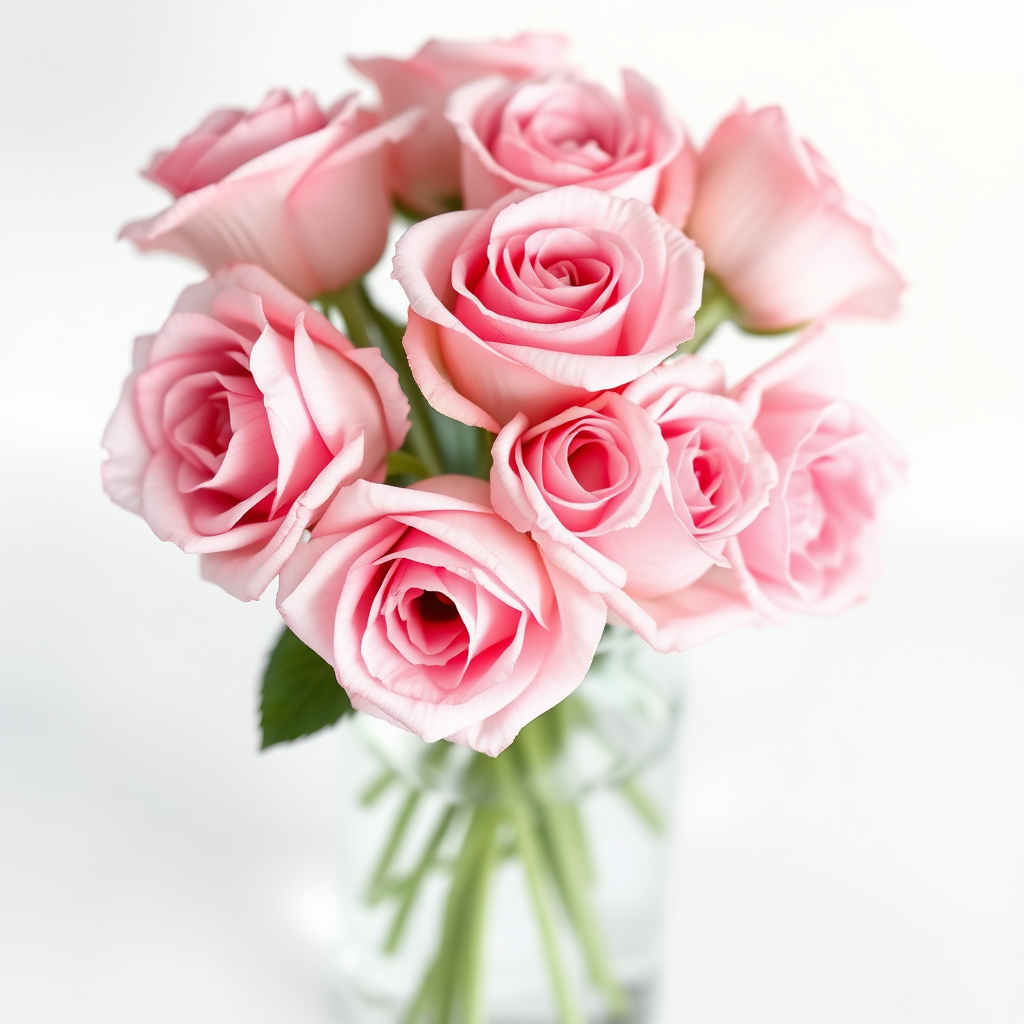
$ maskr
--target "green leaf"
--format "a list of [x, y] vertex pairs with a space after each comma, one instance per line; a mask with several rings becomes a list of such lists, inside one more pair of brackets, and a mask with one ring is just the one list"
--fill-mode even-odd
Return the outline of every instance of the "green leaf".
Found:
[[270, 656], [263, 678], [260, 707], [262, 736], [261, 749], [309, 735], [335, 723], [345, 715], [354, 713], [347, 694], [338, 682], [332, 666], [306, 645], [290, 629], [285, 628]]

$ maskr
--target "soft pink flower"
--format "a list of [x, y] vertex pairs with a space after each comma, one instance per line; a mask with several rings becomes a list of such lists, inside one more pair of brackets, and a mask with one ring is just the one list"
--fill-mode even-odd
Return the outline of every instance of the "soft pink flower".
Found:
[[404, 342], [414, 377], [430, 403], [446, 416], [496, 432], [522, 411], [533, 424], [573, 405], [584, 405], [599, 393], [628, 383], [659, 363], [694, 333], [694, 312], [699, 304], [703, 269], [700, 254], [692, 242], [644, 203], [569, 185], [525, 198], [506, 206], [441, 215], [414, 225], [398, 242], [393, 275], [402, 285], [412, 306]]
[[576, 184], [647, 202], [675, 225], [684, 223], [692, 198], [696, 170], [695, 157], [681, 121], [674, 115], [661, 92], [633, 71], [624, 71], [622, 100], [617, 99], [601, 86], [564, 75], [519, 82], [496, 76], [470, 83], [452, 93], [445, 114], [457, 132], [462, 146], [462, 190], [466, 208], [487, 207], [515, 189], [536, 192], [559, 186]]
[[881, 520], [901, 488], [905, 473], [904, 457], [876, 423], [862, 411], [837, 398], [839, 372], [836, 345], [823, 333], [815, 330], [793, 348], [739, 384], [735, 397], [755, 419], [756, 429], [779, 466], [779, 482], [766, 509], [738, 536], [737, 551], [731, 560], [753, 605], [766, 616], [778, 618], [786, 611], [797, 610], [827, 614], [842, 611], [864, 597], [878, 569]]
[[716, 276], [738, 305], [744, 326], [767, 331], [792, 327], [835, 314], [889, 317], [896, 313], [904, 283], [871, 212], [845, 195], [823, 157], [796, 136], [780, 108], [767, 108], [751, 112], [742, 107], [719, 125], [699, 155], [696, 193], [685, 230], [703, 250], [708, 271]]
[[352, 66], [375, 83], [381, 95], [381, 116], [388, 119], [413, 108], [420, 108], [425, 116], [417, 131], [394, 148], [392, 162], [395, 191], [408, 206], [426, 213], [438, 213], [460, 196], [459, 143], [454, 131], [444, 119], [444, 107], [450, 93], [457, 87], [481, 77], [498, 74], [514, 80], [548, 72], [563, 66], [568, 41], [560, 35], [544, 33], [524, 33], [510, 40], [475, 43], [430, 40], [409, 60], [389, 58], [349, 59]]
[[327, 125], [328, 119], [310, 92], [304, 92], [293, 98], [285, 89], [270, 91], [263, 102], [252, 112], [234, 109], [217, 110], [208, 116], [195, 131], [186, 136], [171, 150], [157, 152], [142, 175], [167, 189], [176, 199], [184, 194], [217, 182], [249, 161], [292, 140], [318, 131]]
[[[727, 567], [726, 545], [764, 509], [776, 477], [775, 465], [752, 428], [749, 413], [724, 395], [721, 368], [693, 356], [653, 369], [619, 394], [607, 393], [584, 409], [570, 410], [530, 429], [521, 415], [504, 427], [493, 445], [492, 498], [495, 509], [519, 530], [530, 532], [552, 560], [591, 590], [602, 594], [612, 611], [658, 650], [681, 649], [755, 617], [736, 583], [720, 567]], [[709, 601], [707, 609], [694, 599], [699, 593]]]
[[515, 531], [491, 509], [485, 482], [465, 477], [441, 476], [404, 489], [360, 481], [338, 493], [306, 544], [300, 545], [282, 571], [278, 607], [287, 624], [306, 643], [331, 662], [354, 707], [390, 721], [430, 741], [446, 738], [494, 756], [509, 744], [524, 725], [565, 698], [582, 681], [590, 665], [606, 620], [605, 604], [548, 561], [528, 537]]
[[[646, 411], [614, 392], [606, 392], [585, 406], [571, 408], [532, 428], [522, 412], [501, 429], [492, 447], [491, 498], [495, 510], [520, 532], [530, 532], [552, 561], [579, 580], [588, 590], [602, 592], [625, 583], [625, 572], [618, 566], [609, 562], [592, 546], [598, 537], [635, 525], [643, 519], [664, 479], [668, 448], [655, 421]], [[648, 541], [660, 551], [662, 542], [652, 536]]]
[[232, 124], [236, 112], [216, 113], [171, 153], [158, 154], [147, 175], [181, 196], [170, 208], [154, 217], [127, 225], [121, 232], [141, 250], [166, 250], [191, 258], [211, 271], [239, 261], [262, 266], [300, 296], [309, 297], [344, 286], [372, 268], [385, 247], [392, 209], [386, 177], [387, 149], [414, 129], [420, 116], [415, 110], [375, 126], [372, 117], [359, 110], [356, 95], [340, 101], [329, 121], [306, 96], [280, 105], [266, 101], [258, 111]]
[[186, 289], [162, 330], [136, 342], [134, 367], [102, 441], [111, 456], [102, 469], [105, 490], [115, 502], [144, 517], [158, 537], [202, 555], [203, 574], [243, 600], [259, 597], [336, 489], [362, 476], [384, 479], [387, 452], [400, 446], [408, 429], [408, 404], [396, 376], [376, 349], [357, 349], [324, 318], [259, 268], [242, 265], [218, 271], [210, 280]]

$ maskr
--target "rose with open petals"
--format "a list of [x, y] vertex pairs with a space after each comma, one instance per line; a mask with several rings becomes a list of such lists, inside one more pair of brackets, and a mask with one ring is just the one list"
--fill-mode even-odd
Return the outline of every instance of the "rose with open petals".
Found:
[[354, 707], [397, 724], [429, 741], [445, 738], [496, 756], [525, 724], [565, 698], [585, 678], [607, 619], [603, 602], [547, 560], [533, 542], [496, 515], [489, 503], [486, 483], [466, 477], [441, 476], [404, 489], [361, 481], [339, 492], [307, 542], [299, 547], [283, 569], [277, 605], [286, 623], [306, 643], [332, 664]]
[[700, 302], [703, 262], [694, 244], [644, 203], [569, 185], [481, 211], [449, 213], [415, 224], [398, 242], [393, 275], [402, 285], [412, 306], [404, 342], [412, 371], [427, 400], [443, 415], [496, 432], [522, 411], [532, 424], [630, 382], [663, 360], [694, 333], [694, 314]]
[[614, 392], [607, 392], [584, 407], [571, 408], [533, 427], [522, 413], [504, 426], [492, 446], [491, 497], [495, 510], [519, 531], [530, 533], [551, 559], [595, 593], [625, 584], [625, 571], [602, 556], [593, 546], [595, 538], [635, 525], [644, 518], [663, 479], [668, 450], [657, 425], [647, 412]]
[[359, 110], [355, 94], [339, 102], [330, 115], [322, 113], [307, 93], [293, 100], [285, 93], [275, 92], [252, 114], [223, 110], [212, 115], [172, 151], [158, 154], [146, 174], [179, 198], [170, 208], [152, 218], [127, 225], [121, 232], [142, 251], [163, 250], [181, 254], [212, 270], [241, 261], [262, 266], [300, 296], [309, 297], [346, 285], [368, 271], [377, 262], [385, 246], [392, 208], [385, 172], [388, 146], [411, 133], [421, 116], [413, 110], [377, 126], [371, 116]]
[[576, 184], [647, 202], [673, 224], [682, 225], [690, 208], [696, 171], [695, 157], [681, 121], [673, 114], [661, 93], [634, 71], [624, 71], [622, 100], [617, 99], [601, 86], [563, 75], [517, 82], [494, 76], [463, 86], [451, 95], [445, 113], [461, 140], [463, 202], [466, 207], [486, 207], [518, 188], [532, 193], [563, 185]]
[[362, 476], [383, 479], [388, 450], [400, 447], [408, 429], [408, 405], [396, 375], [376, 349], [356, 349], [326, 319], [256, 266], [237, 266], [220, 271], [204, 283], [186, 289], [160, 333], [136, 341], [135, 366], [102, 441], [111, 456], [103, 468], [104, 488], [115, 502], [143, 516], [160, 539], [173, 541], [186, 551], [202, 553], [203, 574], [242, 600], [258, 598], [337, 488]]
[[779, 482], [766, 509], [739, 535], [734, 563], [754, 604], [766, 615], [777, 617], [791, 610], [828, 614], [842, 611], [863, 598], [879, 567], [880, 523], [903, 483], [906, 463], [894, 444], [868, 415], [838, 398], [838, 355], [834, 342], [820, 330], [807, 335], [797, 346], [746, 379], [736, 389], [736, 398], [755, 419], [755, 427], [779, 466]]
[[392, 153], [393, 184], [399, 197], [412, 208], [432, 215], [450, 207], [460, 194], [459, 143], [455, 132], [444, 118], [445, 103], [453, 89], [479, 78], [496, 74], [515, 80], [546, 73], [563, 66], [568, 42], [563, 36], [547, 33], [524, 33], [510, 40], [475, 43], [430, 40], [412, 57], [406, 60], [389, 58], [349, 59], [352, 66], [375, 83], [381, 96], [381, 117], [390, 118], [417, 107], [425, 115], [415, 131], [395, 146]]
[[[712, 568], [728, 566], [725, 548], [763, 509], [777, 477], [774, 462], [761, 443], [743, 406], [725, 396], [721, 368], [693, 356], [653, 369], [619, 394], [608, 393], [584, 409], [573, 409], [527, 430], [522, 415], [506, 426], [494, 441], [491, 477], [493, 506], [518, 529], [530, 532], [552, 560], [604, 598], [615, 613], [658, 650], [681, 650], [753, 616], [736, 583]], [[715, 616], [698, 627], [690, 614], [680, 623], [680, 595], [700, 580], [699, 593], [710, 593]]]
[[893, 316], [905, 285], [871, 213], [844, 194], [827, 162], [810, 145], [796, 137], [781, 108], [768, 108], [751, 112], [742, 107], [719, 125], [699, 155], [696, 192], [685, 230], [703, 250], [707, 267], [738, 305], [741, 323], [756, 330], [781, 330], [833, 315]]

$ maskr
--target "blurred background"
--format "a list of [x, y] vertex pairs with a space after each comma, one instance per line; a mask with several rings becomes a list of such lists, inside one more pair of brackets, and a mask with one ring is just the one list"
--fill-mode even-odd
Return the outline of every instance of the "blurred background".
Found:
[[[1024, 362], [1018, 298], [1024, 278], [1021, 42], [1024, 12], [1019, 0], [839, 2], [521, 0], [517, 3], [218, 0], [52, 2], [0, 6], [0, 481], [0, 566], [0, 1019], [12, 1022], [337, 1022], [338, 850], [339, 735], [335, 732], [257, 754], [257, 679], [277, 625], [272, 599], [244, 607], [198, 577], [197, 564], [108, 502], [99, 487], [100, 436], [129, 366], [131, 339], [160, 325], [181, 288], [202, 274], [172, 257], [141, 257], [113, 238], [122, 223], [163, 208], [162, 192], [135, 175], [154, 149], [172, 144], [214, 106], [254, 106], [271, 85], [313, 89], [325, 102], [358, 84], [341, 55], [410, 54], [429, 35], [477, 40], [533, 28], [570, 33], [577, 62], [610, 83], [621, 65], [637, 68], [665, 90], [699, 142], [736, 102], [779, 103], [833, 164], [847, 190], [874, 208], [894, 240], [912, 286], [899, 321], [842, 329], [850, 395], [882, 421], [910, 455], [912, 483], [887, 539], [885, 572], [868, 602], [838, 620], [798, 619], [779, 629], [741, 631], [691, 653], [660, 1024], [1021, 1022], [1024, 1018], [1024, 792], [1022, 676]], [[709, 348], [736, 372], [769, 356], [772, 343], [720, 338]]]

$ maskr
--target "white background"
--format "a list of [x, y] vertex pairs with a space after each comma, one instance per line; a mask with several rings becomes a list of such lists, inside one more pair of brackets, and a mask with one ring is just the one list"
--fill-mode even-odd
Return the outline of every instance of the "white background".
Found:
[[[912, 287], [898, 322], [843, 329], [850, 393], [884, 422], [910, 455], [913, 481], [887, 542], [886, 571], [869, 602], [843, 617], [738, 633], [693, 652], [666, 951], [667, 977], [659, 1024], [750, 1022], [1018, 1022], [1024, 1019], [1022, 700], [1022, 331], [1022, 6], [1018, 3], [579, 2], [457, 3], [186, 0], [4, 3], [0, 9], [0, 538], [0, 593], [0, 1020], [15, 1022], [336, 1022], [337, 852], [344, 840], [336, 818], [337, 734], [257, 755], [255, 684], [276, 621], [271, 601], [244, 607], [198, 579], [195, 563], [106, 501], [98, 486], [99, 437], [128, 366], [131, 337], [158, 326], [194, 269], [166, 257], [141, 258], [113, 238], [122, 222], [160, 209], [161, 193], [134, 175], [154, 148], [172, 143], [215, 105], [255, 105], [269, 86], [312, 87], [325, 102], [355, 84], [340, 55], [408, 54], [428, 35], [481, 38], [552, 27], [574, 35], [576, 59], [603, 80], [632, 65], [664, 87], [698, 140], [739, 100], [780, 103], [833, 163], [848, 190], [874, 208], [895, 240]], [[767, 351], [726, 340], [716, 349], [739, 364]]]

